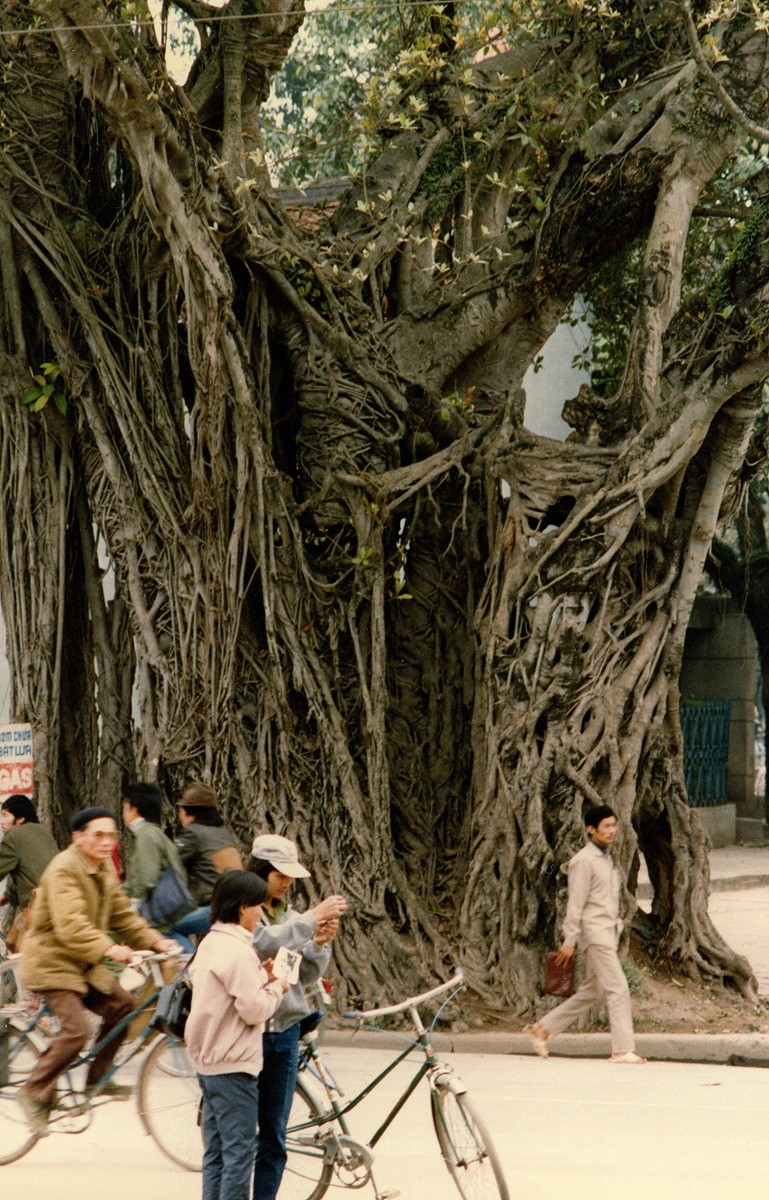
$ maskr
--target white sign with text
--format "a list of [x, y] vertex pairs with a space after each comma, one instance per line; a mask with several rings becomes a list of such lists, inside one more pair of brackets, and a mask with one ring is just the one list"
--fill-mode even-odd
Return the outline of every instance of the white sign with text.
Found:
[[0, 726], [0, 802], [12, 794], [25, 794], [31, 796], [34, 791], [33, 748], [32, 726], [28, 724], [11, 724]]

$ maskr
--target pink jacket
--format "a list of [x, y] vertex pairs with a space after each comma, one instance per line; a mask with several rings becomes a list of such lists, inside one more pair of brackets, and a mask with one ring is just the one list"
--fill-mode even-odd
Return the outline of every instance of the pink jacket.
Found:
[[189, 968], [193, 992], [190, 1014], [186, 1025], [185, 1038], [189, 1054], [198, 1073], [208, 1075], [242, 1072], [258, 1076], [262, 1065], [262, 1034], [264, 1023], [277, 1009], [283, 997], [281, 982], [270, 982], [251, 944], [251, 935], [239, 925], [217, 922], [203, 940]]

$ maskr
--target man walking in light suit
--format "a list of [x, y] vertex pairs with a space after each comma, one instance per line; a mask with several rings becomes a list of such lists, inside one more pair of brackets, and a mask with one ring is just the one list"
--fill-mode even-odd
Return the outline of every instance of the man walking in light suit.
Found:
[[548, 1058], [547, 1040], [566, 1029], [600, 999], [605, 997], [608, 1007], [612, 1050], [610, 1062], [640, 1065], [647, 1060], [636, 1054], [629, 989], [617, 952], [622, 923], [619, 914], [620, 878], [611, 855], [611, 847], [617, 836], [618, 821], [612, 809], [605, 805], [590, 806], [583, 814], [589, 843], [571, 859], [568, 869], [568, 898], [563, 930], [563, 943], [559, 949], [557, 961], [562, 964], [573, 956], [577, 948], [584, 952], [587, 965], [586, 979], [573, 995], [547, 1014], [537, 1024], [525, 1027], [536, 1053]]

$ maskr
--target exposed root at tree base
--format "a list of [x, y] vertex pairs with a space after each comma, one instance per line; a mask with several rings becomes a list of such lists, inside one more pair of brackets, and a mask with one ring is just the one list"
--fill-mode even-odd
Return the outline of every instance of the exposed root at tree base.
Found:
[[[636, 1032], [701, 1033], [769, 1033], [769, 997], [759, 997], [756, 1004], [744, 999], [737, 990], [717, 983], [698, 983], [691, 980], [674, 964], [654, 962], [645, 950], [635, 945], [631, 948], [628, 970]], [[496, 1011], [467, 995], [462, 999], [462, 1015], [452, 1023], [456, 1031], [464, 1023], [470, 1028], [488, 1027], [501, 1030], [520, 1031], [530, 1019], [510, 1012]], [[587, 1021], [573, 1027], [573, 1031], [600, 1031], [609, 1028], [605, 1008], [597, 1006]], [[537, 1012], [542, 1013], [556, 1003], [543, 997]]]

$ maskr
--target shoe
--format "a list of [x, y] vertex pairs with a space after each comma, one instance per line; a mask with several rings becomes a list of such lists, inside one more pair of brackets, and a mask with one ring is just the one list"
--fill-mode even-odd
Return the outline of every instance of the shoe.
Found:
[[528, 1025], [524, 1027], [523, 1032], [529, 1036], [533, 1048], [536, 1054], [542, 1058], [549, 1058], [549, 1053], [547, 1043], [547, 1039], [536, 1032], [537, 1026]]
[[86, 1085], [85, 1092], [89, 1099], [98, 1098], [102, 1096], [117, 1100], [127, 1100], [134, 1094], [134, 1090], [133, 1086], [120, 1084], [110, 1079], [105, 1082], [100, 1080]]
[[612, 1054], [608, 1062], [634, 1065], [647, 1063], [647, 1059], [638, 1055], [632, 1051], [622, 1053]]
[[39, 1102], [30, 1095], [23, 1086], [17, 1093], [17, 1098], [31, 1132], [38, 1137], [49, 1136], [48, 1122], [50, 1114], [50, 1107], [46, 1104]]

